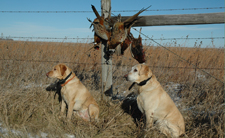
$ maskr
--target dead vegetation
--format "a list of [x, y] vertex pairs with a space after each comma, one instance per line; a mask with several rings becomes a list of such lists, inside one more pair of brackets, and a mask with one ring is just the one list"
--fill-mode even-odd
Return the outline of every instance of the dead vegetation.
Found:
[[[49, 137], [66, 137], [67, 133], [78, 137], [166, 137], [154, 127], [147, 131], [143, 128], [144, 124], [142, 115], [136, 106], [135, 98], [129, 98], [122, 100], [114, 100], [109, 103], [102, 101], [100, 97], [101, 87], [101, 76], [100, 51], [93, 51], [85, 52], [91, 47], [89, 44], [67, 43], [15, 41], [0, 41], [0, 66], [1, 79], [0, 84], [1, 88], [0, 93], [0, 137], [17, 137], [42, 136], [42, 133], [47, 133]], [[159, 81], [168, 92], [174, 100], [178, 97], [176, 103], [184, 117], [186, 126], [186, 134], [190, 137], [224, 137], [224, 84], [216, 80], [198, 69], [194, 69], [191, 65], [181, 60], [174, 55], [163, 48], [150, 46], [145, 48], [146, 58], [146, 63], [151, 69]], [[53, 91], [47, 91], [46, 88], [55, 80], [47, 79], [46, 74], [56, 63], [63, 62], [73, 69], [76, 74], [93, 95], [100, 106], [100, 123], [92, 124], [83, 121], [75, 116], [72, 117], [72, 121], [68, 122], [65, 118], [59, 119], [60, 105], [58, 95]], [[192, 48], [174, 47], [168, 44], [167, 48], [176, 53], [193, 64], [203, 69], [223, 82], [224, 68], [224, 50], [213, 48]], [[131, 67], [138, 63], [131, 56], [128, 49], [122, 57], [113, 56], [113, 84], [114, 94], [137, 92], [135, 87], [129, 92], [125, 91], [131, 84], [123, 79], [122, 76], [129, 71]], [[3, 128], [8, 129], [7, 135], [3, 132]], [[178, 91], [175, 91], [173, 86], [179, 87]]]

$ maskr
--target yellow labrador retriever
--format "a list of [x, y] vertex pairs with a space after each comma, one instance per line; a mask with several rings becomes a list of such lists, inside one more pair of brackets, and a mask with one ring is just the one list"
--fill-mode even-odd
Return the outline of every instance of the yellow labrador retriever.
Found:
[[81, 117], [86, 121], [90, 121], [94, 120], [98, 121], [99, 112], [99, 108], [98, 105], [95, 100], [85, 86], [80, 81], [72, 70], [64, 64], [61, 63], [55, 66], [54, 66], [52, 70], [46, 74], [48, 76], [46, 77], [54, 78], [58, 78], [62, 88], [61, 89], [62, 100], [61, 109], [61, 117], [66, 107], [66, 103], [68, 106], [68, 110], [67, 117], [70, 121], [72, 114], [73, 110], [77, 115]]
[[126, 80], [137, 83], [140, 87], [139, 88], [139, 93], [137, 99], [138, 108], [139, 108], [141, 112], [145, 114], [146, 118], [146, 125], [148, 128], [152, 126], [154, 121], [156, 121], [156, 124], [159, 128], [161, 132], [168, 136], [177, 137], [185, 133], [185, 126], [183, 117], [176, 106], [173, 101], [168, 94], [164, 90], [153, 74], [149, 67], [143, 64], [139, 64], [132, 67], [132, 68], [130, 72], [126, 75], [124, 76], [128, 79]]

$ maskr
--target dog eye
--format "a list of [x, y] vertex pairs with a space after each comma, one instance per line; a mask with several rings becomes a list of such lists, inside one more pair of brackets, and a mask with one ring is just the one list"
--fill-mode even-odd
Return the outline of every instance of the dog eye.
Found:
[[137, 72], [137, 69], [134, 69], [134, 72]]
[[54, 70], [56, 70], [55, 68]]

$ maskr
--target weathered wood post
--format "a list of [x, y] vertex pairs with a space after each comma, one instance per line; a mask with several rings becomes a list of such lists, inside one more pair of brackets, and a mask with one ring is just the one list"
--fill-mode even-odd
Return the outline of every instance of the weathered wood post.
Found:
[[[102, 73], [102, 99], [106, 101], [108, 101], [109, 100], [113, 93], [112, 76], [112, 58], [109, 54], [108, 56], [107, 47], [107, 41], [104, 41], [103, 39], [101, 46], [101, 55]], [[101, 14], [105, 16], [103, 17], [106, 18], [111, 14], [111, 0], [101, 0]], [[111, 96], [110, 97], [106, 97], [109, 96]]]

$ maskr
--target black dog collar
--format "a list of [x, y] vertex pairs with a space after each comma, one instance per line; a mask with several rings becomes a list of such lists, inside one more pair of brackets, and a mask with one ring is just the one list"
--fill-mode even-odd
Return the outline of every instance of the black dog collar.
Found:
[[152, 77], [151, 75], [151, 77], [137, 84], [140, 86], [142, 86], [146, 84]]
[[58, 81], [59, 84], [64, 84], [69, 77], [71, 76], [72, 72], [66, 77], [66, 78]]
[[[137, 85], [142, 86], [146, 84], [152, 77], [151, 75], [151, 77], [139, 83], [138, 82]], [[129, 88], [129, 90], [136, 84], [134, 81]]]

